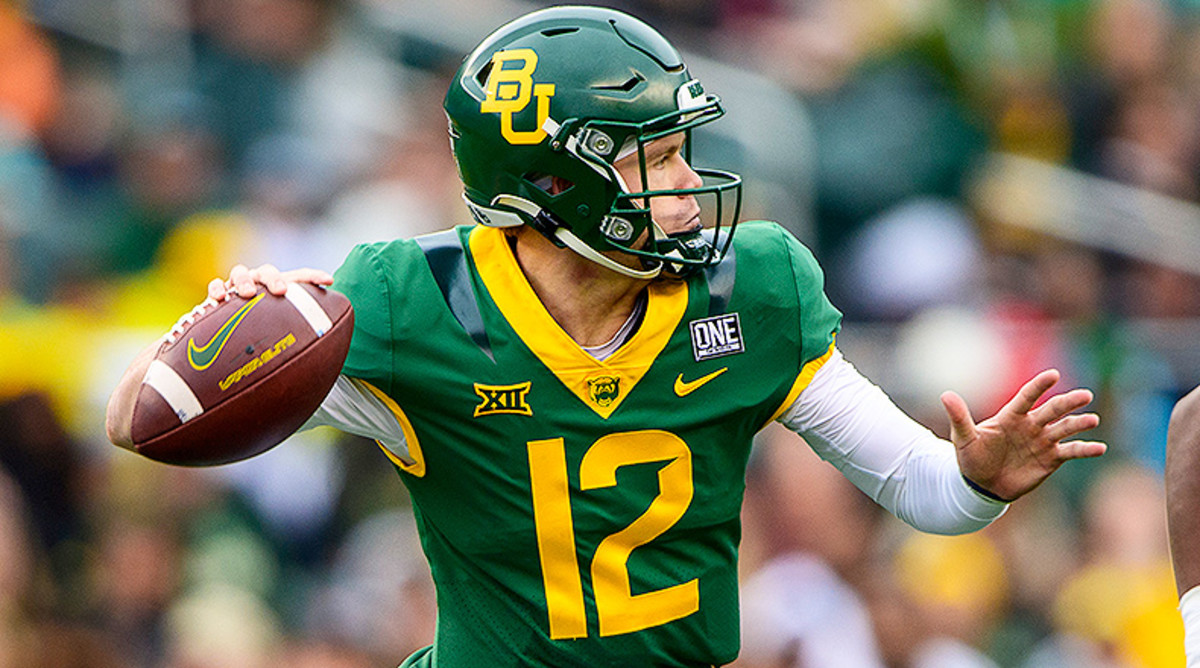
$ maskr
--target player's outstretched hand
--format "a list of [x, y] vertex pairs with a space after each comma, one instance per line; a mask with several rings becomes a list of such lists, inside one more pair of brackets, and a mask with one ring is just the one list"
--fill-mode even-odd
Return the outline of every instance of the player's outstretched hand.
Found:
[[1103, 442], [1065, 440], [1099, 425], [1099, 417], [1094, 413], [1074, 413], [1092, 402], [1092, 393], [1085, 389], [1076, 389], [1052, 396], [1035, 409], [1038, 400], [1061, 378], [1058, 370], [1050, 369], [1036, 375], [994, 416], [977, 424], [973, 420], [965, 401], [954, 392], [943, 393], [941, 400], [950, 420], [951, 439], [956, 448], [959, 467], [966, 478], [998, 497], [1012, 501], [1034, 489], [1067, 460], [1103, 455], [1107, 448]]
[[215, 301], [223, 300], [227, 294], [233, 292], [244, 298], [252, 298], [257, 292], [259, 284], [264, 285], [271, 294], [282, 296], [286, 291], [286, 282], [309, 283], [317, 285], [330, 285], [333, 281], [332, 276], [325, 271], [307, 268], [286, 271], [282, 271], [268, 263], [252, 269], [240, 264], [232, 268], [229, 278], [224, 281], [218, 278], [212, 280], [208, 286], [208, 296]]

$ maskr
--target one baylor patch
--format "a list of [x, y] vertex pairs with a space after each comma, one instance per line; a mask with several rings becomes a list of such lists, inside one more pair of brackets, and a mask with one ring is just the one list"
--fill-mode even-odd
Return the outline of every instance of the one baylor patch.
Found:
[[[538, 60], [536, 52], [528, 48], [497, 51], [493, 56], [485, 92], [486, 97], [480, 104], [480, 113], [499, 113], [501, 117], [501, 134], [512, 145], [532, 145], [540, 143], [547, 135], [543, 127], [549, 117], [550, 98], [555, 94], [555, 85], [551, 83], [534, 83], [533, 76]], [[534, 96], [537, 100], [536, 128], [529, 130], [516, 130], [513, 126], [513, 115], [524, 111]], [[520, 64], [513, 67], [505, 67], [510, 64]]]
[[531, 387], [531, 382], [527, 381], [513, 385], [489, 385], [478, 383], [474, 383], [474, 391], [483, 401], [475, 408], [473, 417], [477, 418], [488, 415], [507, 414], [531, 416], [533, 411], [525, 399]]

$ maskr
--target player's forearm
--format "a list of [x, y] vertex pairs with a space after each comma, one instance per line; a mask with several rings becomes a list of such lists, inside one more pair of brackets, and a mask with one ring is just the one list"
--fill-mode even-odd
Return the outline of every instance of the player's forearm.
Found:
[[126, 370], [109, 399], [106, 411], [106, 432], [109, 439], [113, 444], [128, 449], [132, 449], [131, 426], [134, 406], [141, 383], [162, 341], [156, 341], [140, 352]]
[[781, 419], [782, 424], [801, 433], [818, 454], [836, 467], [855, 485], [879, 504], [910, 525], [923, 531], [941, 534], [958, 534], [978, 530], [1003, 514], [1007, 505], [987, 499], [969, 488], [963, 479], [955, 457], [953, 445], [937, 437], [898, 408], [885, 393], [860, 374], [837, 353], [819, 372], [794, 405]]
[[1200, 387], [1187, 395], [1177, 404], [1170, 419], [1165, 474], [1165, 478], [1170, 544], [1178, 590], [1181, 595], [1200, 584], [1200, 486]]

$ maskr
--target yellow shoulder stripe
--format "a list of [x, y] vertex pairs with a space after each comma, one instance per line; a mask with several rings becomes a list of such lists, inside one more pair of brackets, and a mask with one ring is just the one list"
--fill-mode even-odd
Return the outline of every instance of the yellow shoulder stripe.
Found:
[[382, 402], [392, 413], [397, 420], [403, 432], [409, 456], [413, 459], [408, 463], [392, 452], [380, 442], [376, 441], [377, 445], [392, 462], [406, 472], [417, 477], [423, 477], [426, 471], [426, 467], [422, 451], [414, 428], [404, 412], [392, 398], [378, 388], [367, 382], [360, 379], [354, 379], [365, 387]]
[[835, 341], [823, 355], [805, 364], [794, 382], [785, 399], [768, 421], [768, 423], [776, 420], [795, 402], [801, 393], [811, 382], [817, 371], [830, 359], [835, 348]]

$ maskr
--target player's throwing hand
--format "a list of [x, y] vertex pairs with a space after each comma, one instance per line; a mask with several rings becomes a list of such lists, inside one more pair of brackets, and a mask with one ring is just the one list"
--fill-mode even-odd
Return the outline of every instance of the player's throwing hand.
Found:
[[257, 285], [264, 285], [270, 293], [281, 296], [286, 292], [287, 282], [304, 283], [328, 286], [334, 281], [330, 274], [322, 270], [306, 268], [286, 271], [281, 271], [273, 265], [267, 264], [251, 269], [239, 263], [231, 269], [230, 278], [224, 281], [215, 277], [207, 287], [208, 297], [216, 301], [221, 301], [228, 293], [236, 293], [246, 299], [253, 297], [257, 291]]

